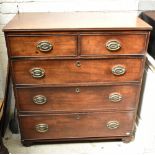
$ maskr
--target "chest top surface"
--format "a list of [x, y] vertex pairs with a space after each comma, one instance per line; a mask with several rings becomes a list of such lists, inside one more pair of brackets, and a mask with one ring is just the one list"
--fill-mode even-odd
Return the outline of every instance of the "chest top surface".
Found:
[[3, 31], [7, 32], [8, 31], [44, 31], [42, 30], [51, 31], [70, 31], [89, 30], [151, 30], [151, 26], [150, 26], [139, 18], [138, 19], [137, 14], [131, 13], [115, 13], [95, 12], [68, 12], [62, 13], [58, 12], [60, 13], [20, 13], [15, 16], [4, 28]]

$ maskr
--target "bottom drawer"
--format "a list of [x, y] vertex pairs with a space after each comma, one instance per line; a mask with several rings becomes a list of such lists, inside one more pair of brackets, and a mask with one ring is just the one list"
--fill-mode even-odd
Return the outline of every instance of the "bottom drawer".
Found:
[[61, 114], [51, 114], [43, 115], [45, 114], [39, 115], [20, 115], [19, 117], [21, 134], [23, 139], [27, 140], [48, 139], [52, 140], [56, 139], [77, 138], [87, 138], [96, 137], [125, 136], [129, 135], [133, 128], [134, 124], [135, 113], [131, 112], [121, 112], [117, 113], [109, 112], [95, 112], [93, 113], [83, 113]]

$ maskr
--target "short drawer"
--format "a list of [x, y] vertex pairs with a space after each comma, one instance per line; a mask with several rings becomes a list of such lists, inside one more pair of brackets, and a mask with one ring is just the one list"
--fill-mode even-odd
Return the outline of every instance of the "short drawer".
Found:
[[123, 54], [130, 55], [135, 55], [144, 54], [146, 51], [146, 44], [147, 34], [114, 34], [110, 33], [112, 34], [98, 35], [100, 34], [88, 35], [81, 35], [81, 55], [86, 55], [84, 56], [91, 55], [95, 56], [108, 55], [125, 55]]
[[136, 109], [138, 101], [140, 89], [140, 85], [127, 85], [113, 86], [107, 85], [109, 86], [88, 86], [82, 87], [84, 86], [78, 87], [58, 87], [52, 88], [46, 87], [40, 88], [36, 87], [28, 88], [30, 87], [20, 88], [16, 88], [16, 93], [18, 106], [17, 106], [19, 111], [31, 112], [45, 112], [43, 113], [50, 112], [82, 112], [91, 111], [124, 110], [132, 110]]
[[107, 82], [121, 82], [140, 81], [142, 76], [143, 70], [144, 60], [142, 59], [136, 59], [132, 58], [134, 59], [115, 59], [93, 60], [16, 60], [12, 61], [12, 70], [15, 84], [31, 84], [29, 85], [38, 84], [51, 84], [55, 85], [70, 84], [99, 83], [99, 84]]
[[12, 36], [8, 37], [9, 45], [10, 46], [9, 51], [11, 56], [16, 57], [45, 57], [64, 56], [75, 56], [77, 52], [77, 36], [75, 35], [54, 35], [50, 36]]
[[33, 140], [34, 139], [51, 139], [75, 138], [96, 137], [125, 136], [129, 136], [133, 129], [134, 124], [135, 114], [132, 112], [125, 113], [125, 112], [120, 113], [104, 112], [106, 113], [100, 112], [102, 113], [77, 113], [67, 114], [63, 114], [35, 115], [23, 115], [19, 116], [20, 127], [22, 139], [28, 140], [29, 139]]

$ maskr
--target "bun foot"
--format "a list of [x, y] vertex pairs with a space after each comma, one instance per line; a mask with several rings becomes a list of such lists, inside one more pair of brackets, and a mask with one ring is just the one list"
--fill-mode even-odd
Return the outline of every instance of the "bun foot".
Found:
[[33, 142], [25, 140], [22, 140], [21, 142], [23, 146], [28, 147], [32, 146], [33, 144]]
[[122, 138], [123, 143], [128, 143], [133, 141], [135, 137], [136, 136], [132, 135], [127, 137]]

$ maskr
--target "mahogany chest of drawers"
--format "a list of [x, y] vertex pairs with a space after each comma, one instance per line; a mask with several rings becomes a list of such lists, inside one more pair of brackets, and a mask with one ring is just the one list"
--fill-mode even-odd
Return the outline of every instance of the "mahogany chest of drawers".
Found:
[[93, 140], [116, 139], [120, 139], [126, 142], [130, 141], [134, 135], [136, 118], [140, 94], [145, 61], [145, 56], [147, 49], [149, 35], [151, 27], [140, 19], [131, 14], [111, 13], [82, 13], [24, 13], [18, 14], [8, 23], [4, 29], [14, 88], [15, 97], [22, 143], [27, 146], [37, 142], [75, 141], [80, 140]]

